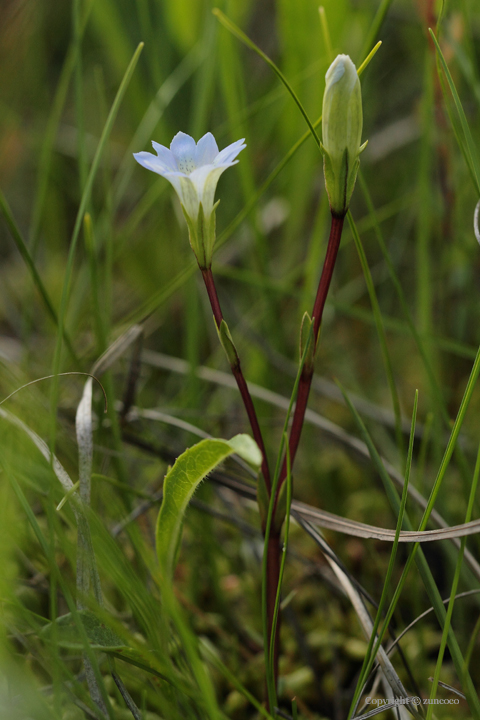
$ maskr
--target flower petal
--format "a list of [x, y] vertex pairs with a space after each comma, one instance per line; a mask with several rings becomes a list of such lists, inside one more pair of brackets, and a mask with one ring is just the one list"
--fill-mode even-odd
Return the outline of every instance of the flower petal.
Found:
[[198, 201], [202, 203], [205, 217], [209, 218], [213, 209], [215, 192], [218, 181], [221, 175], [231, 164], [224, 164], [219, 166], [211, 164], [212, 165], [206, 165], [196, 169], [190, 176], [191, 181], [194, 183], [198, 197]]
[[134, 153], [134, 157], [139, 164], [148, 169], [161, 175], [163, 175], [167, 172], [169, 172], [169, 170], [162, 161], [161, 159], [151, 153], [145, 152], [141, 152], [137, 153]]
[[217, 144], [212, 133], [208, 132], [198, 141], [196, 151], [196, 167], [198, 168], [204, 165], [213, 163], [219, 152]]
[[197, 222], [200, 202], [202, 203], [205, 219], [209, 221], [212, 214], [217, 183], [224, 170], [237, 163], [236, 157], [246, 146], [243, 138], [234, 142], [219, 152], [215, 139], [211, 133], [206, 133], [196, 145], [194, 138], [180, 131], [173, 139], [169, 149], [155, 142], [151, 142], [158, 156], [145, 152], [134, 154], [135, 159], [143, 166], [166, 178], [175, 189], [189, 221]]
[[169, 170], [174, 172], [178, 170], [177, 164], [175, 158], [170, 150], [164, 146], [152, 140], [152, 144], [160, 160]]
[[190, 177], [180, 172], [173, 173], [165, 173], [164, 177], [170, 182], [176, 191], [181, 203], [189, 217], [194, 221], [197, 220], [199, 207], [199, 197], [195, 186]]
[[170, 149], [175, 159], [180, 172], [188, 174], [194, 170], [196, 166], [196, 145], [194, 139], [190, 136], [182, 132], [178, 132], [174, 137], [170, 145]]
[[217, 166], [221, 164], [227, 163], [231, 163], [237, 156], [246, 146], [244, 139], [240, 139], [223, 149], [218, 155], [215, 159], [214, 164]]

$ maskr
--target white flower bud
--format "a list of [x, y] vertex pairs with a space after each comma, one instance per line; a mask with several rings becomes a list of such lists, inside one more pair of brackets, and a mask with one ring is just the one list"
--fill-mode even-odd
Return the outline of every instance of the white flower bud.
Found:
[[355, 183], [359, 164], [359, 155], [366, 145], [360, 146], [363, 121], [361, 91], [360, 83], [355, 66], [348, 55], [338, 55], [326, 73], [326, 84], [323, 101], [322, 128], [322, 148], [324, 155], [324, 169], [326, 186], [332, 212], [342, 217], [346, 214]]

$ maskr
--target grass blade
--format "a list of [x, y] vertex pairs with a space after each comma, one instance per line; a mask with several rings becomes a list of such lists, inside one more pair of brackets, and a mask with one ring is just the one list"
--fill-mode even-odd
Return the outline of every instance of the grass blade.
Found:
[[476, 147], [457, 91], [453, 80], [437, 39], [432, 29], [428, 29], [435, 45], [439, 61], [445, 75], [452, 94], [461, 125], [464, 134], [469, 166], [473, 173], [473, 177], [476, 187], [478, 196], [480, 196], [480, 164]]
[[412, 462], [416, 419], [418, 403], [418, 389], [415, 394], [408, 451], [405, 474], [405, 480], [397, 522], [393, 545], [381, 596], [367, 650], [358, 681], [355, 693], [352, 702], [349, 716], [351, 717], [356, 711], [363, 687], [375, 659], [377, 651], [380, 646], [379, 640], [375, 644], [375, 650], [373, 647], [384, 609], [390, 584], [391, 577], [393, 572], [398, 545], [400, 533], [404, 520], [410, 475]]
[[[56, 311], [36, 267], [35, 262], [24, 240], [5, 197], [0, 189], [0, 209], [8, 228], [17, 248], [29, 271], [33, 281], [41, 297], [47, 311], [57, 328], [59, 328], [59, 322]], [[62, 328], [63, 337], [66, 345], [73, 359], [77, 362], [77, 357], [73, 348], [71, 341], [65, 328]]]
[[212, 12], [224, 26], [230, 32], [248, 47], [259, 55], [269, 66], [279, 78], [289, 92], [304, 118], [315, 141], [320, 149], [320, 140], [316, 132], [315, 127], [309, 118], [303, 106], [293, 88], [279, 68], [275, 64], [242, 30], [219, 9], [215, 8]]
[[[63, 334], [67, 309], [76, 248], [82, 224], [101, 159], [123, 98], [143, 48], [143, 43], [140, 43], [137, 48], [124, 75], [111, 108], [98, 145], [83, 191], [74, 226], [66, 265], [62, 296], [58, 322], [58, 330], [53, 366], [53, 374], [57, 375], [60, 369]], [[55, 380], [51, 398], [52, 423], [51, 438], [52, 447], [54, 445], [56, 418], [56, 408], [58, 396], [58, 384]]]
[[383, 361], [388, 383], [390, 390], [395, 417], [395, 431], [398, 449], [401, 455], [403, 454], [403, 436], [400, 403], [395, 381], [382, 317], [376, 293], [374, 284], [365, 253], [354, 221], [350, 211], [348, 211], [347, 216], [352, 233], [367, 287], [374, 317], [378, 337], [380, 344]]
[[[466, 543], [466, 537], [461, 540], [461, 547], [458, 556], [445, 620], [440, 647], [437, 660], [430, 697], [431, 701], [435, 698], [440, 676], [444, 654], [448, 638], [457, 591]], [[480, 474], [480, 448], [479, 448], [468, 504], [465, 517], [465, 522], [469, 522], [472, 516], [474, 503]], [[434, 703], [432, 702], [428, 707], [426, 720], [431, 720]], [[465, 671], [462, 679], [465, 684], [467, 664], [465, 660]]]
[[[446, 613], [437, 587], [427, 562], [418, 542], [413, 547], [406, 563], [385, 619], [382, 630], [379, 634], [380, 642], [384, 635], [398, 601], [409, 571], [415, 558], [419, 571], [440, 625], [443, 629], [446, 617]], [[455, 446], [459, 431], [469, 404], [480, 368], [480, 349], [472, 371], [449, 441], [430, 496], [428, 504], [419, 527], [419, 533], [425, 529]], [[464, 670], [465, 664], [458, 642], [451, 628], [448, 633], [448, 644], [458, 677], [462, 682], [472, 716], [477, 720], [480, 720], [480, 703], [470, 675], [465, 676]], [[345, 398], [360, 431], [368, 447], [375, 466], [383, 482], [388, 499], [394, 512], [398, 514], [400, 506], [400, 502], [397, 494], [366, 428], [354, 407], [345, 393]], [[405, 523], [408, 529], [413, 529], [408, 516], [405, 512]]]

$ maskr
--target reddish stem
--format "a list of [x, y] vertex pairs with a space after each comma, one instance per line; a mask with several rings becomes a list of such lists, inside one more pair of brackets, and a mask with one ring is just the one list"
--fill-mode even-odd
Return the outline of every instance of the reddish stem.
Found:
[[201, 269], [202, 274], [212, 309], [212, 310], [217, 327], [219, 327], [223, 319], [223, 316], [216, 289], [211, 268]]
[[[329, 290], [335, 264], [341, 239], [344, 222], [344, 216], [340, 216], [332, 214], [331, 227], [325, 259], [315, 301], [312, 315], [315, 319], [314, 324], [314, 328], [315, 348], [318, 342], [318, 337], [326, 299]], [[293, 456], [291, 460], [293, 464]]]
[[[271, 486], [270, 474], [268, 464], [265, 446], [255, 410], [251, 396], [241, 368], [240, 361], [237, 354], [237, 362], [231, 365], [231, 369], [237, 383], [250, 423], [254, 438], [262, 454], [262, 471], [268, 492], [270, 492]], [[201, 268], [202, 275], [204, 280], [217, 328], [220, 328], [223, 317], [212, 273], [211, 268]]]
[[[315, 351], [318, 343], [319, 334], [326, 298], [328, 293], [340, 244], [344, 221], [344, 217], [337, 216], [332, 213], [331, 226], [326, 255], [320, 279], [312, 315], [314, 319], [313, 339]], [[295, 408], [289, 442], [291, 467], [293, 465], [302, 432], [314, 369], [313, 366], [304, 367], [299, 384]], [[276, 494], [276, 502], [281, 487], [287, 475], [286, 457], [283, 463]]]

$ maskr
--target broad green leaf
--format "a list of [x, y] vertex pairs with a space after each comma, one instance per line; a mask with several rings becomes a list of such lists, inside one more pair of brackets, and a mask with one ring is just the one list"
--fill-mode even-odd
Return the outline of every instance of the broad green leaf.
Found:
[[157, 519], [156, 536], [156, 549], [162, 575], [165, 579], [170, 578], [173, 572], [177, 550], [181, 537], [181, 531], [185, 512], [189, 502], [201, 481], [216, 467], [228, 457], [234, 453], [256, 468], [260, 467], [262, 460], [261, 452], [254, 440], [247, 435], [242, 434], [236, 436], [229, 441], [221, 439], [206, 439], [186, 450], [177, 460], [165, 477], [163, 502]]

